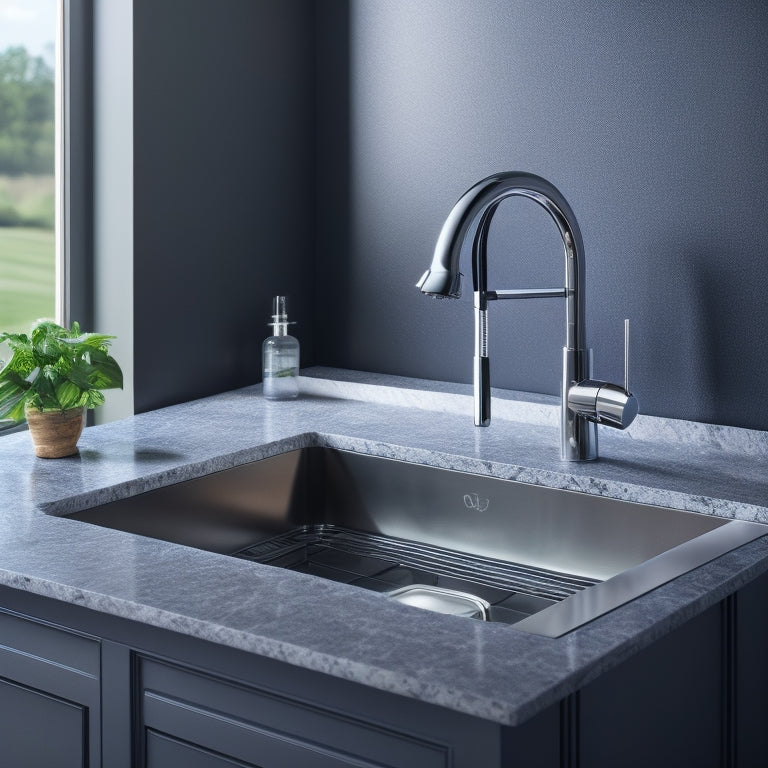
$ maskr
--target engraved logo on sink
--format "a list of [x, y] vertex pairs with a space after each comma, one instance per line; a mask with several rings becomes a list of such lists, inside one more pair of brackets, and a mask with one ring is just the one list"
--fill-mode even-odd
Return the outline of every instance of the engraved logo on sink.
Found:
[[480, 496], [476, 493], [467, 493], [463, 498], [465, 507], [468, 509], [472, 509], [481, 512], [485, 512], [488, 508], [490, 503], [490, 499]]

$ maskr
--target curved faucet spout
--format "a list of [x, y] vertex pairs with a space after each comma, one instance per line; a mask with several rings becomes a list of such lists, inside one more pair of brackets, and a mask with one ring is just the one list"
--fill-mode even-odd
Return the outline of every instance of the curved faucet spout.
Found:
[[[470, 188], [453, 207], [441, 230], [430, 267], [416, 284], [423, 293], [438, 297], [458, 298], [461, 293], [460, 255], [467, 238], [473, 237], [472, 265], [475, 317], [475, 425], [486, 426], [490, 423], [490, 385], [487, 343], [487, 302], [492, 300], [561, 297], [566, 302], [566, 340], [563, 359], [561, 453], [562, 459], [579, 460], [597, 458], [597, 435], [595, 423], [606, 410], [595, 406], [593, 415], [579, 403], [578, 409], [571, 403], [569, 392], [582, 382], [591, 382], [591, 352], [586, 348], [585, 329], [584, 245], [576, 218], [567, 201], [554, 185], [539, 176], [522, 172], [504, 172], [487, 177]], [[527, 197], [542, 206], [554, 221], [563, 240], [565, 259], [565, 283], [563, 288], [489, 290], [487, 284], [487, 241], [492, 219], [500, 203], [512, 196]], [[632, 401], [624, 419], [616, 417], [610, 423], [623, 429], [631, 421], [630, 412], [636, 404], [627, 391], [625, 396]]]
[[[566, 333], [566, 347], [570, 349], [585, 349], [584, 290], [584, 248], [580, 229], [570, 205], [556, 187], [541, 177], [526, 172], [506, 172], [492, 175], [473, 185], [456, 203], [445, 221], [436, 244], [431, 266], [416, 285], [424, 292], [432, 296], [458, 298], [461, 293], [460, 256], [463, 244], [468, 236], [473, 235], [472, 269], [474, 290], [483, 294], [487, 292], [487, 264], [486, 241], [492, 218], [499, 204], [508, 197], [521, 196], [535, 201], [549, 213], [562, 237], [565, 251]], [[482, 302], [492, 297], [482, 296]]]

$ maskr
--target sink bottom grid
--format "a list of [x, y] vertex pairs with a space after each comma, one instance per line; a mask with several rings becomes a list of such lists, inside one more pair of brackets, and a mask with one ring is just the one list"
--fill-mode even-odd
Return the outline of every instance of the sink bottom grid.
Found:
[[423, 543], [377, 534], [356, 531], [333, 525], [320, 524], [298, 527], [280, 535], [261, 541], [234, 554], [240, 558], [311, 574], [381, 592], [388, 592], [412, 584], [429, 585], [471, 594], [491, 603], [489, 620], [512, 624], [599, 582], [592, 579], [460, 552]]

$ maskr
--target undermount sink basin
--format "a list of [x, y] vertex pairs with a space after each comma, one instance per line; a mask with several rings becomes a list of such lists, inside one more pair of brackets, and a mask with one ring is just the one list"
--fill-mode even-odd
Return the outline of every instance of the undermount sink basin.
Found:
[[308, 447], [70, 514], [73, 519], [298, 571], [378, 591], [410, 604], [458, 614], [508, 623], [523, 631], [555, 638], [738, 546], [768, 533], [767, 526], [578, 493], [324, 448]]

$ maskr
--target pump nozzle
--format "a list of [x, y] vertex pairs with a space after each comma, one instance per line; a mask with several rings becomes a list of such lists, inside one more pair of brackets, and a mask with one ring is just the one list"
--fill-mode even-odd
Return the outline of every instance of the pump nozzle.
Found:
[[272, 326], [274, 336], [283, 336], [287, 335], [287, 326], [294, 323], [289, 323], [286, 310], [286, 296], [274, 296], [272, 304], [272, 322], [268, 324]]

